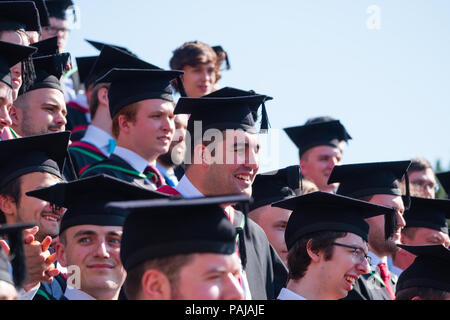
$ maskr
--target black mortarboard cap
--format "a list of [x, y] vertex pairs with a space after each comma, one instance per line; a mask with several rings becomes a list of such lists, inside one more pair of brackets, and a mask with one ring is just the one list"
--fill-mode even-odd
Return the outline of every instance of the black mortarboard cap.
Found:
[[67, 9], [70, 9], [68, 8], [74, 5], [74, 3], [70, 0], [46, 0], [45, 3], [47, 7], [49, 16], [65, 20], [66, 18]]
[[108, 205], [112, 210], [124, 210], [130, 213], [125, 222], [124, 226], [120, 252], [122, 263], [127, 271], [148, 260], [181, 254], [202, 253], [233, 254], [236, 248], [236, 231], [220, 205], [239, 202], [247, 202], [251, 199], [244, 195], [224, 196], [191, 199], [142, 201], [113, 202]]
[[28, 31], [34, 31], [41, 32], [41, 28], [39, 18], [39, 13], [34, 2], [30, 1], [0, 1], [0, 31], [25, 29], [23, 30]]
[[448, 172], [436, 173], [436, 177], [437, 177], [440, 183], [449, 197], [450, 197], [450, 171], [446, 171]]
[[128, 49], [124, 47], [116, 45], [110, 44], [105, 43], [91, 40], [85, 39], [85, 40], [95, 48], [100, 51], [106, 46], [112, 47], [123, 51], [131, 55], [136, 57], [136, 55]]
[[314, 147], [323, 145], [337, 147], [340, 141], [347, 141], [353, 138], [348, 133], [345, 128], [338, 119], [332, 121], [328, 121], [316, 122], [300, 126], [284, 128], [284, 130], [289, 137], [295, 144], [298, 148], [301, 156], [308, 150]]
[[281, 169], [256, 175], [255, 179], [252, 185], [252, 192], [253, 202], [249, 209], [251, 210], [294, 196], [299, 195], [300, 168], [298, 165], [294, 165]]
[[0, 41], [0, 80], [11, 87], [13, 87], [11, 74], [9, 69], [25, 59], [29, 58], [36, 50], [34, 47], [24, 46], [7, 42]]
[[77, 65], [77, 66], [80, 82], [84, 84], [86, 89], [87, 89], [87, 87], [86, 82], [96, 61], [98, 57], [99, 56], [88, 56], [84, 57], [77, 57], [75, 58]]
[[183, 97], [179, 99], [175, 109], [175, 114], [190, 114], [187, 130], [193, 134], [194, 128], [194, 121], [202, 121], [202, 134], [207, 130], [212, 128], [220, 130], [233, 129], [241, 129], [247, 131], [256, 131], [256, 117], [259, 107], [263, 104], [260, 130], [268, 129], [268, 117], [265, 109], [264, 102], [273, 98], [266, 95], [257, 94], [252, 91], [247, 91], [234, 88], [226, 87], [199, 98], [195, 98]]
[[88, 77], [86, 85], [89, 86], [89, 84], [95, 82], [102, 77], [113, 68], [128, 69], [138, 69], [159, 70], [163, 69], [139, 59], [138, 58], [112, 46], [104, 45]]
[[155, 191], [149, 190], [107, 175], [103, 174], [68, 182], [62, 182], [49, 187], [27, 192], [26, 194], [46, 201], [58, 207], [63, 207], [67, 209], [61, 221], [60, 234], [69, 227], [86, 224], [109, 226], [122, 226], [125, 219], [126, 215], [123, 211], [116, 211], [112, 212], [106, 211], [105, 206], [107, 202], [116, 201], [168, 198], [168, 195]]
[[182, 71], [151, 70], [145, 69], [124, 69], [114, 68], [97, 81], [97, 83], [107, 82], [111, 83], [108, 93], [110, 113], [112, 118], [124, 107], [136, 102], [148, 99], [160, 99], [173, 102], [172, 87], [169, 83], [183, 73]]
[[218, 45], [217, 46], [213, 46], [212, 48], [215, 52], [218, 58], [222, 56], [223, 54], [225, 57], [225, 66], [226, 70], [227, 70], [231, 69], [231, 65], [230, 65], [228, 53], [224, 50], [222, 46]]
[[33, 53], [33, 58], [57, 54], [59, 53], [58, 43], [57, 45], [58, 38], [55, 36], [56, 37], [49, 38], [32, 44], [32, 46], [38, 49], [36, 53], [34, 55]]
[[411, 205], [409, 209], [405, 211], [403, 216], [406, 223], [406, 227], [423, 227], [433, 229], [441, 232], [448, 233], [448, 225], [446, 219], [450, 219], [450, 200], [444, 199], [434, 199], [415, 197], [411, 197]]
[[[27, 1], [33, 1], [38, 11], [39, 15], [39, 19], [40, 25], [41, 27], [45, 27], [50, 25], [47, 7], [46, 6], [44, 2], [44, 0], [25, 0]], [[16, 2], [18, 1], [23, 2], [24, 0], [0, 0], [0, 2], [5, 2], [5, 1], [9, 2], [13, 1]]]
[[36, 74], [36, 78], [26, 91], [20, 90], [19, 95], [30, 91], [43, 88], [47, 88], [56, 89], [64, 93], [60, 80], [64, 73], [71, 68], [70, 61], [70, 53], [61, 53], [57, 54], [33, 58], [34, 67]]
[[[31, 228], [36, 225], [33, 223], [20, 223], [16, 224], [9, 224], [0, 226], [0, 235], [8, 235], [8, 242], [10, 249], [11, 262], [13, 277], [13, 284], [17, 287], [21, 287], [26, 276], [26, 264], [25, 257], [23, 249], [23, 238], [22, 231], [25, 229]], [[0, 280], [4, 280], [12, 283], [11, 281], [7, 281], [10, 279], [9, 274], [7, 263], [6, 264], [6, 271], [5, 268], [4, 263], [0, 262], [2, 266], [0, 269]], [[0, 247], [1, 254], [3, 254], [3, 250]]]
[[272, 206], [288, 209], [293, 211], [288, 221], [285, 232], [285, 239], [288, 250], [293, 247], [296, 241], [300, 238], [314, 232], [325, 231], [331, 231], [350, 232], [358, 235], [366, 241], [368, 241], [369, 225], [363, 220], [371, 217], [381, 215], [395, 215], [394, 209], [339, 195], [319, 191], [283, 200], [272, 204]]
[[415, 255], [416, 257], [412, 264], [406, 269], [400, 275], [396, 285], [396, 291], [398, 292], [404, 289], [416, 287], [429, 288], [450, 292], [450, 250], [442, 245], [429, 245], [419, 246], [397, 245], [401, 248]]
[[62, 172], [69, 142], [70, 132], [64, 132], [52, 133], [1, 141], [0, 142], [0, 153], [3, 159], [0, 165], [0, 189], [13, 180], [23, 175], [34, 172], [47, 172], [63, 179]]

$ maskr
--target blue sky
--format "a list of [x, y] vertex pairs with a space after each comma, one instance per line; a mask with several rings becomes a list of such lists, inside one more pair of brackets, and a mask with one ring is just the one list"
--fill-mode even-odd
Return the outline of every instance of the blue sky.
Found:
[[[219, 1], [193, 0], [152, 1], [144, 0], [74, 0], [81, 10], [81, 28], [72, 31], [67, 48], [73, 57], [98, 54], [84, 39], [91, 39], [124, 46], [148, 62], [167, 68], [173, 50], [186, 41], [199, 40], [212, 45], [222, 45], [229, 54], [232, 69], [223, 73], [220, 87], [231, 86], [267, 94], [275, 99], [266, 104], [272, 130], [269, 138], [262, 140], [262, 154], [267, 160], [262, 161], [260, 173], [298, 163], [297, 149], [281, 129], [285, 127], [303, 124], [308, 118], [321, 115], [331, 115], [341, 120], [353, 138], [345, 151], [343, 162], [349, 163], [402, 160], [421, 155], [433, 163], [440, 158], [445, 168], [450, 168], [450, 40], [450, 2], [445, 0], [281, 0], [277, 1], [235, 0]], [[368, 29], [368, 22], [378, 22], [379, 29]], [[366, 11], [374, 4], [378, 13]]]

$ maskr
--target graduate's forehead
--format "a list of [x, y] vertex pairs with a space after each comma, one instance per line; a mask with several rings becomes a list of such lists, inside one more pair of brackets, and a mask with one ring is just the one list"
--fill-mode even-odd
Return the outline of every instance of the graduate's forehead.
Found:
[[66, 231], [68, 238], [74, 238], [82, 236], [101, 236], [114, 235], [121, 236], [123, 228], [122, 226], [110, 226], [90, 225], [78, 225], [70, 227]]
[[223, 131], [222, 132], [224, 141], [228, 144], [245, 143], [247, 144], [252, 143], [256, 143], [256, 145], [259, 141], [258, 133], [250, 131], [245, 131], [241, 129], [228, 129]]

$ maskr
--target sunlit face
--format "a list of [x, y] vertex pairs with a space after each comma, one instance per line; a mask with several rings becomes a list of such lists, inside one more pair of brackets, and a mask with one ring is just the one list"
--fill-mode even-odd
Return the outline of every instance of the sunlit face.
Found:
[[13, 102], [12, 97], [12, 90], [9, 86], [4, 83], [0, 81], [0, 134], [2, 133], [4, 128], [7, 127], [11, 126], [12, 122], [10, 117], [9, 115], [9, 111], [11, 107]]
[[396, 212], [397, 224], [394, 235], [387, 240], [385, 240], [385, 230], [384, 232], [385, 220], [384, 215], [375, 216], [364, 220], [370, 225], [369, 234], [369, 244], [371, 248], [375, 253], [383, 255], [391, 255], [398, 251], [398, 247], [395, 245], [400, 243], [401, 233], [402, 228], [404, 228], [406, 224], [403, 215], [405, 208], [401, 196], [382, 194], [378, 194], [373, 196], [369, 202], [391, 208], [394, 208]]
[[221, 139], [216, 144], [212, 144], [207, 147], [213, 146], [214, 154], [209, 154], [210, 148], [208, 154], [212, 156], [208, 171], [206, 175], [207, 179], [204, 182], [204, 190], [199, 190], [208, 195], [245, 194], [251, 197], [252, 189], [252, 185], [259, 168], [259, 144], [257, 134], [246, 132], [242, 130], [225, 130]]
[[141, 155], [150, 161], [154, 161], [161, 154], [167, 153], [171, 144], [174, 132], [174, 107], [173, 103], [160, 99], [148, 99], [139, 102], [139, 107], [137, 111], [135, 123], [129, 122], [129, 137], [128, 141], [132, 144], [132, 150]]
[[244, 298], [242, 288], [239, 282], [239, 278], [241, 274], [241, 267], [240, 260], [236, 253], [231, 255], [219, 254], [206, 254], [195, 254], [192, 262], [180, 269], [179, 280], [172, 295], [172, 299], [185, 300], [241, 300]]
[[257, 223], [264, 231], [270, 243], [276, 251], [286, 266], [287, 264], [287, 256], [288, 252], [284, 237], [285, 233], [286, 226], [292, 211], [281, 208], [273, 207], [270, 205], [265, 205], [254, 210], [249, 213], [249, 217]]
[[420, 171], [415, 171], [408, 173], [409, 178], [409, 182], [412, 187], [420, 192], [420, 196], [426, 198], [435, 198], [435, 193], [436, 179], [433, 170], [428, 168]]
[[182, 77], [185, 90], [188, 97], [197, 98], [210, 93], [214, 91], [214, 86], [216, 82], [216, 77], [215, 64], [211, 63], [200, 63], [195, 66], [191, 66], [187, 65], [183, 68], [184, 73]]
[[63, 266], [77, 266], [79, 270], [81, 290], [95, 297], [105, 290], [119, 291], [126, 277], [126, 273], [122, 265], [120, 258], [120, 246], [122, 235], [122, 226], [117, 226], [77, 225], [64, 230], [65, 244], [61, 243], [57, 243], [57, 257]]
[[[332, 258], [327, 261], [321, 259], [319, 268], [322, 276], [317, 282], [317, 288], [322, 298], [330, 300], [335, 300], [343, 298], [347, 296], [348, 292], [352, 290], [354, 284], [362, 274], [366, 274], [371, 270], [366, 258], [361, 261], [354, 255], [355, 249], [335, 245]], [[353, 233], [349, 233], [344, 237], [336, 239], [336, 243], [347, 245], [359, 248], [363, 254], [367, 255], [368, 251], [367, 243], [359, 236]]]
[[67, 44], [69, 33], [70, 32], [67, 25], [67, 21], [65, 20], [53, 17], [49, 17], [50, 23], [50, 27], [42, 27], [42, 32], [41, 41], [57, 36], [57, 42], [60, 53], [64, 51]]
[[176, 165], [180, 165], [184, 159], [185, 154], [186, 150], [186, 142], [185, 138], [187, 129], [188, 115], [184, 114], [178, 114], [174, 116], [175, 130], [173, 137], [168, 153], [162, 155], [157, 159], [164, 164], [171, 166]]
[[13, 119], [13, 127], [21, 136], [30, 136], [48, 133], [61, 132], [65, 130], [67, 111], [63, 93], [57, 89], [49, 88], [42, 88], [27, 92], [25, 97], [27, 105], [25, 108], [17, 108], [17, 119]]
[[328, 185], [328, 179], [335, 165], [339, 165], [341, 162], [341, 153], [338, 148], [323, 145], [321, 146], [317, 146], [310, 149], [303, 154], [300, 161], [300, 165], [302, 174], [306, 179], [312, 181], [317, 186], [319, 190], [326, 192], [334, 192], [337, 188], [338, 184], [332, 184]]
[[34, 172], [21, 176], [21, 193], [17, 207], [17, 213], [16, 211], [17, 222], [36, 222], [39, 227], [38, 233], [36, 237], [41, 241], [48, 235], [53, 237], [59, 235], [59, 230], [60, 222], [65, 211], [64, 209], [55, 208], [46, 201], [26, 195], [26, 192], [51, 186], [62, 181], [61, 179], [49, 173], [39, 172]]
[[[4, 31], [0, 37], [0, 40], [3, 41], [12, 43], [26, 46], [31, 45], [27, 35], [23, 32], [17, 31]], [[17, 99], [19, 90], [22, 84], [22, 64], [23, 63], [19, 62], [10, 69], [12, 77], [13, 89], [12, 95], [13, 101]]]

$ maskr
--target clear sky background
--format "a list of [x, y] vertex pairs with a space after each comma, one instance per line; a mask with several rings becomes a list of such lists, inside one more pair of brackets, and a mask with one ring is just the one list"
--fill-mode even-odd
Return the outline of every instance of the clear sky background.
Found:
[[[212, 45], [222, 45], [230, 56], [231, 70], [223, 72], [219, 87], [230, 86], [270, 95], [275, 99], [266, 104], [272, 130], [269, 137], [262, 139], [262, 159], [260, 173], [298, 163], [298, 150], [281, 128], [300, 125], [310, 117], [330, 115], [341, 120], [353, 138], [346, 149], [342, 163], [404, 160], [416, 156], [424, 156], [434, 165], [439, 158], [446, 169], [450, 169], [450, 2], [446, 0], [258, 0], [228, 0], [224, 1], [192, 0], [153, 1], [149, 0], [73, 0], [81, 11], [81, 27], [71, 32], [67, 49], [73, 57], [99, 54], [83, 39], [90, 39], [126, 47], [148, 62], [168, 69], [172, 51], [186, 41], [199, 40]], [[375, 10], [367, 11], [372, 4], [376, 6]]]

